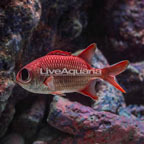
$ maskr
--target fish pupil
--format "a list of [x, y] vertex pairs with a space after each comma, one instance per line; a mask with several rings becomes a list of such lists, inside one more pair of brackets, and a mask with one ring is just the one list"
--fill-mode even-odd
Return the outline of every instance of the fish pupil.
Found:
[[23, 81], [28, 80], [29, 74], [28, 70], [27, 69], [23, 69], [21, 72], [21, 77]]

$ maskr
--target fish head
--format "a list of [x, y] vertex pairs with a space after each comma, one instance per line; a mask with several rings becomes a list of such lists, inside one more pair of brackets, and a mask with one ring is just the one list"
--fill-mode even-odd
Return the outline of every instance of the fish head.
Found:
[[28, 91], [32, 92], [37, 93], [38, 87], [40, 82], [42, 82], [39, 80], [42, 80], [40, 76], [39, 77], [38, 66], [35, 64], [29, 64], [20, 69], [16, 76], [16, 83], [20, 85], [20, 86]]

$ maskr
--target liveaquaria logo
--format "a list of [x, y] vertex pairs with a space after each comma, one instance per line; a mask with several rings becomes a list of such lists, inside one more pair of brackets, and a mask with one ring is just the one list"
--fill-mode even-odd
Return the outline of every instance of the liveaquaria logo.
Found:
[[92, 74], [96, 76], [101, 76], [101, 70], [99, 69], [89, 69], [91, 70], [86, 69], [82, 69], [78, 70], [74, 69], [70, 69], [68, 70], [67, 68], [61, 69], [51, 69], [53, 70], [46, 68], [44, 71], [41, 67], [40, 69], [40, 74], [44, 76], [54, 75], [57, 76], [81, 76], [88, 75], [92, 75]]

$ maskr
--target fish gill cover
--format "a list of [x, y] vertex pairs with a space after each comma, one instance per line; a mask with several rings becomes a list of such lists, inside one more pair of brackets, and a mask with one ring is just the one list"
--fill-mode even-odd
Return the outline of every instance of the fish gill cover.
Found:
[[[102, 1], [88, 0], [1, 0], [0, 3], [0, 144], [79, 144], [144, 144], [144, 48], [144, 33], [144, 0], [116, 0]], [[66, 97], [30, 93], [18, 86], [15, 82], [15, 77], [20, 68], [34, 60], [54, 50], [59, 50], [79, 53], [78, 50], [86, 48], [89, 44], [94, 42], [98, 45], [92, 60], [92, 66], [96, 68], [103, 68], [111, 64], [127, 59], [131, 62], [127, 70], [118, 76], [117, 80], [127, 93], [123, 94], [105, 81], [97, 80], [95, 85], [96, 95], [99, 97], [97, 101], [94, 101], [90, 98], [77, 93], [66, 94]]]

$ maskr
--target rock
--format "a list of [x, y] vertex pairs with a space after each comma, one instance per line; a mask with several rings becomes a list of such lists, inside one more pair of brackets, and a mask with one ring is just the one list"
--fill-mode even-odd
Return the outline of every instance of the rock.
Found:
[[[15, 85], [14, 80], [15, 82], [15, 69], [19, 68], [20, 66], [21, 59], [21, 55], [25, 47], [23, 47], [27, 37], [28, 38], [29, 38], [33, 29], [35, 28], [40, 18], [40, 4], [38, 0], [22, 1], [17, 0], [13, 1], [7, 0], [4, 2], [0, 3], [0, 33], [1, 31], [0, 38], [0, 113], [2, 113], [0, 119], [0, 136], [3, 136], [7, 130], [8, 127], [15, 113], [14, 106], [11, 106], [10, 102], [8, 103], [6, 108], [5, 106], [10, 96]], [[22, 39], [25, 38], [25, 40]], [[17, 68], [14, 67], [17, 66]]]
[[106, 4], [106, 8], [107, 10], [111, 9], [118, 0], [110, 0], [112, 1], [107, 1]]
[[63, 143], [71, 144], [73, 140], [73, 136], [70, 135], [66, 133], [62, 133], [62, 132], [48, 125], [43, 125], [43, 126], [38, 133], [37, 137], [36, 135], [36, 140], [32, 143], [35, 144], [46, 144], [50, 143], [54, 144], [59, 143], [59, 144], [65, 142]]
[[[64, 137], [60, 137], [50, 140], [46, 141], [40, 140], [42, 141], [36, 141], [32, 144], [51, 144], [49, 143], [56, 144], [72, 144], [76, 142], [76, 141], [71, 138], [72, 137], [68, 137], [62, 136]], [[82, 144], [82, 143], [81, 142], [81, 144]]]
[[[77, 93], [72, 93], [67, 95], [67, 99], [72, 100], [70, 101], [56, 96], [49, 109], [49, 105], [53, 96], [45, 96], [28, 92], [15, 84], [15, 75], [20, 68], [31, 61], [46, 54], [51, 51], [57, 49], [72, 52], [72, 53], [80, 49], [84, 48], [92, 42], [98, 42], [98, 47], [93, 59], [93, 66], [96, 68], [102, 68], [126, 58], [133, 62], [143, 60], [143, 8], [144, 2], [141, 0], [122, 1], [114, 0], [109, 1], [79, 0], [65, 0], [61, 1], [47, 0], [6, 0], [0, 2], [0, 135], [1, 139], [0, 143], [9, 144], [22, 143], [31, 144], [89, 144], [137, 144], [144, 144], [143, 106], [126, 106], [126, 104], [139, 104], [143, 105], [143, 62], [131, 63], [130, 67], [123, 73], [117, 77], [118, 82], [127, 92], [124, 99], [123, 94], [106, 82], [101, 80], [97, 80], [96, 87], [96, 92], [100, 99], [96, 102], [89, 98]], [[48, 112], [49, 115], [47, 119]], [[46, 122], [46, 117], [48, 122]]]
[[4, 136], [4, 135], [7, 131], [8, 128], [10, 124], [13, 119], [15, 113], [15, 109], [14, 105], [13, 105], [9, 103], [8, 103], [3, 111], [0, 116], [0, 138]]
[[1, 117], [1, 113], [4, 111], [6, 104], [6, 102], [0, 102], [0, 115]]
[[118, 109], [121, 107], [125, 107], [124, 97], [123, 97], [122, 93], [117, 90], [111, 85], [106, 82], [102, 81], [97, 81], [96, 88], [97, 96], [99, 97], [98, 101], [94, 102], [92, 106], [95, 110], [100, 111], [107, 111], [115, 113], [117, 113]]
[[46, 101], [45, 97], [39, 97], [30, 107], [29, 109], [20, 115], [17, 116], [13, 121], [12, 126], [13, 132], [15, 132], [22, 135], [27, 141], [32, 141], [32, 140], [38, 129], [38, 127], [44, 116], [46, 105]]
[[[95, 110], [100, 111], [109, 111], [114, 113], [118, 113], [118, 109], [121, 107], [125, 108], [125, 103], [124, 99], [123, 94], [119, 91], [113, 86], [111, 85], [107, 82], [99, 79], [100, 80], [96, 80], [96, 91], [98, 98], [98, 100], [96, 101], [94, 101], [89, 98], [89, 99], [83, 95], [81, 97], [80, 94], [73, 94], [73, 93], [68, 95], [67, 98], [73, 101], [77, 101], [85, 105], [93, 107]], [[92, 66], [96, 68], [103, 68], [109, 66], [108, 62], [100, 50], [97, 47], [97, 49], [92, 60]], [[74, 55], [78, 55], [82, 50], [80, 50], [76, 52], [75, 51]], [[124, 114], [123, 112], [124, 116], [126, 113]], [[128, 115], [128, 112], [127, 113]]]
[[10, 96], [15, 85], [14, 81], [13, 83], [13, 79], [14, 75], [13, 77], [14, 64], [11, 58], [12, 57], [6, 54], [2, 51], [0, 51], [0, 102], [6, 102]]
[[127, 111], [128, 111], [134, 115], [139, 119], [143, 121], [144, 121], [144, 106], [143, 105], [137, 106], [139, 105], [130, 105], [126, 107]]
[[24, 138], [20, 135], [15, 133], [11, 133], [13, 134], [10, 134], [3, 138], [0, 142], [2, 144], [26, 144], [24, 142]]
[[[74, 0], [76, 1], [70, 0], [64, 0], [60, 2], [59, 1], [45, 0], [41, 0], [42, 10], [41, 20], [37, 27], [34, 31], [31, 38], [30, 43], [26, 52], [26, 63], [38, 57], [42, 56], [55, 49], [59, 49], [67, 51], [70, 50], [74, 52], [74, 51], [78, 50], [78, 47], [76, 42], [74, 42], [77, 37], [81, 34], [83, 30], [87, 25], [87, 16], [86, 11], [88, 7], [87, 4], [90, 2], [87, 0]], [[27, 57], [27, 54], [29, 54], [29, 57]], [[31, 51], [31, 53], [28, 52]]]
[[36, 141], [32, 144], [47, 144], [47, 142], [43, 141]]
[[119, 116], [108, 112], [98, 112], [89, 107], [84, 106], [78, 103], [77, 102], [73, 103], [61, 97], [56, 96], [55, 95], [54, 100], [51, 104], [51, 107], [49, 115], [47, 121], [50, 125], [62, 131], [76, 136], [79, 137], [77, 143], [81, 143], [80, 139], [84, 141], [85, 144], [88, 143], [98, 143], [103, 144], [107, 143], [112, 144], [116, 144], [114, 143], [121, 144], [119, 143], [127, 144], [144, 143], [144, 123], [137, 120], [138, 119], [132, 118], [128, 118], [123, 116]]
[[2, 102], [7, 101], [10, 96], [15, 85], [13, 81], [11, 79], [4, 77], [1, 79], [0, 80], [0, 101]]
[[[10, 84], [15, 81], [15, 74], [22, 66], [38, 57], [42, 56], [53, 49], [63, 47], [63, 45], [67, 45], [67, 50], [70, 44], [66, 41], [71, 41], [78, 37], [81, 33], [83, 29], [87, 24], [87, 17], [85, 12], [87, 8], [86, 4], [89, 2], [87, 0], [83, 1], [70, 1], [72, 2], [66, 0], [62, 2], [42, 0], [26, 0], [22, 1], [16, 0], [12, 1], [8, 0], [4, 2], [0, 2], [0, 20], [1, 18], [0, 27], [1, 34], [0, 43], [0, 50], [2, 50], [2, 55], [4, 58], [0, 59], [0, 72], [3, 71], [7, 74], [8, 72], [10, 79], [7, 80], [4, 76], [2, 76], [5, 82], [9, 81]], [[37, 131], [38, 126], [43, 118], [44, 116], [44, 111], [43, 106], [36, 108], [34, 102], [29, 109], [23, 113], [20, 113], [19, 109], [17, 106], [20, 102], [22, 100], [31, 95], [33, 95], [22, 90], [17, 85], [14, 90], [11, 96], [14, 85], [10, 90], [6, 87], [9, 93], [4, 95], [3, 101], [6, 103], [9, 98], [11, 103], [16, 104], [17, 112], [15, 118], [12, 123], [12, 131], [16, 132], [21, 134], [28, 139], [32, 137]], [[4, 111], [4, 104], [0, 104], [1, 111]], [[20, 109], [25, 108], [25, 106], [21, 105]], [[57, 38], [60, 41], [57, 44]], [[5, 69], [6, 65], [9, 68]], [[69, 19], [65, 19], [66, 16]], [[40, 8], [42, 4], [42, 9]], [[40, 14], [42, 10], [42, 15]], [[4, 86], [2, 84], [2, 89]], [[64, 35], [67, 34], [67, 37]]]
[[[97, 80], [96, 87], [96, 92], [98, 97], [99, 97], [98, 101], [95, 102], [92, 106], [95, 110], [102, 111], [109, 111], [115, 113], [117, 113], [118, 108], [123, 107], [125, 107], [125, 103], [124, 99], [123, 94], [110, 84], [108, 82], [101, 80]], [[103, 68], [109, 66], [109, 65], [106, 59], [98, 48], [97, 49], [95, 55], [94, 54], [92, 65], [96, 68]]]
[[128, 107], [120, 107], [117, 111], [117, 112], [119, 115], [120, 116], [124, 116], [131, 119], [131, 118], [136, 119], [136, 116], [134, 115], [132, 115], [134, 114], [130, 112], [132, 111], [128, 111], [130, 110], [126, 108]]
[[40, 8], [41, 8], [40, 4], [38, 0], [34, 0], [26, 1], [28, 0], [20, 1], [19, 0], [11, 1], [9, 0], [6, 7], [3, 7], [3, 5], [1, 5], [0, 10], [1, 20], [2, 18], [0, 25], [1, 36], [0, 41], [1, 42], [0, 47], [6, 54], [11, 56], [11, 59], [13, 63], [15, 59], [14, 55], [15, 56], [19, 51], [19, 55], [21, 54], [24, 48], [23, 45], [25, 40], [22, 39], [24, 38], [26, 39], [30, 37], [32, 30], [36, 27], [38, 22], [40, 18], [41, 13]]
[[[20, 67], [20, 61], [21, 55], [24, 49], [23, 44], [27, 41], [26, 38], [30, 38], [31, 32], [37, 24], [40, 18], [40, 13], [41, 15], [40, 8], [40, 4], [38, 0], [34, 0], [26, 1], [28, 0], [21, 1], [17, 0], [13, 1], [7, 0], [4, 2], [0, 3], [0, 54], [0, 103], [1, 101], [5, 103], [6, 103], [10, 96], [15, 85], [14, 80], [15, 82], [15, 76], [14, 78], [15, 70], [15, 66], [17, 66], [17, 68], [16, 69]], [[4, 111], [4, 105], [0, 107], [3, 107], [2, 111]], [[25, 38], [25, 40], [22, 39]]]
[[[107, 28], [107, 39], [105, 43], [104, 44], [105, 46], [104, 53], [110, 61], [114, 61], [123, 59], [123, 58], [131, 60], [133, 62], [139, 61], [143, 60], [143, 55], [144, 51], [143, 47], [144, 43], [143, 34], [144, 36], [144, 30], [143, 32], [144, 26], [143, 22], [144, 18], [143, 17], [144, 13], [143, 11], [144, 1], [142, 0], [136, 1], [138, 0], [129, 0], [125, 1], [119, 1], [115, 2], [113, 6], [109, 10], [105, 12], [106, 18], [107, 19], [105, 23], [105, 24]], [[112, 56], [111, 53], [115, 53]]]
[[126, 71], [119, 76], [118, 79], [121, 85], [122, 85], [125, 87], [127, 94], [126, 92], [125, 99], [127, 104], [143, 104], [144, 102], [143, 92], [144, 80], [144, 64], [143, 62], [140, 62], [136, 63], [131, 63]]

